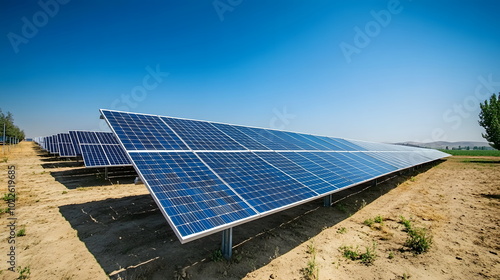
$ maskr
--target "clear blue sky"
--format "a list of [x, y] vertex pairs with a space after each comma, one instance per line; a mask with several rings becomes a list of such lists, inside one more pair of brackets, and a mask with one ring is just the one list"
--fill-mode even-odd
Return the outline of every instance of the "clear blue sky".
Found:
[[43, 136], [75, 129], [105, 129], [97, 109], [105, 108], [274, 128], [355, 139], [385, 142], [447, 140], [483, 140], [478, 124], [479, 102], [500, 88], [500, 1], [296, 1], [202, 0], [156, 1], [79, 1], [57, 0], [27, 1], [5, 0], [0, 2], [0, 26], [2, 37], [0, 41], [0, 109], [14, 113], [16, 124], [25, 130], [28, 137]]

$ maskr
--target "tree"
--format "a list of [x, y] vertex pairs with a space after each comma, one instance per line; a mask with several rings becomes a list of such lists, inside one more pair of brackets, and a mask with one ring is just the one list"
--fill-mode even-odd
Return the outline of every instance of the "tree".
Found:
[[[14, 124], [14, 119], [12, 113], [8, 112], [5, 115], [0, 108], [0, 138], [2, 138], [3, 136], [4, 123], [6, 128], [5, 135], [8, 140], [10, 138], [9, 137], [18, 139], [20, 141], [24, 139], [25, 138], [25, 134], [23, 130], [22, 130]], [[4, 141], [3, 138], [2, 141]]]
[[485, 129], [486, 133], [483, 133], [482, 136], [484, 138], [489, 142], [490, 146], [500, 151], [500, 94], [499, 92], [498, 97], [494, 94], [490, 97], [489, 102], [486, 100], [480, 104], [481, 111], [479, 115], [479, 124]]

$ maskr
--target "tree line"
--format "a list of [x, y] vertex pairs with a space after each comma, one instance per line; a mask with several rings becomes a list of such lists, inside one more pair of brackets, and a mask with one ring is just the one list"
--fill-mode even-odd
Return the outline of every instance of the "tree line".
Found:
[[6, 139], [10, 139], [8, 137], [15, 138], [20, 141], [25, 139], [25, 135], [24, 131], [14, 124], [14, 120], [13, 115], [10, 111], [5, 114], [3, 113], [1, 109], [0, 110], [0, 138], [3, 142], [4, 140], [2, 139], [4, 130], [4, 123], [5, 125], [5, 133]]

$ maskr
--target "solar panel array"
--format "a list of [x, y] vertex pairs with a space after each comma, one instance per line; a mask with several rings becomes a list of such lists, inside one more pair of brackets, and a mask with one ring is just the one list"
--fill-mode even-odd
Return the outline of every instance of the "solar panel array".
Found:
[[86, 167], [102, 167], [125, 166], [130, 166], [131, 162], [117, 140], [113, 133], [109, 132], [77, 131], [69, 131], [69, 133], [60, 133], [55, 135], [43, 137], [36, 137], [35, 142], [39, 144], [41, 148], [47, 151], [51, 154], [58, 155], [61, 157], [73, 157], [82, 156]]
[[131, 160], [133, 165], [182, 243], [285, 209], [394, 172], [448, 156], [444, 153], [434, 150], [358, 141], [299, 133], [169, 117], [105, 110], [101, 110], [102, 115], [118, 138]]

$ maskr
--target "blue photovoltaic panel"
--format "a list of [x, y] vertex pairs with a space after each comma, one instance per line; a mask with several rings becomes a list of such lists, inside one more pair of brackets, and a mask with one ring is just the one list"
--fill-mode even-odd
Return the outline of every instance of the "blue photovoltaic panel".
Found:
[[61, 133], [57, 135], [58, 137], [58, 141], [59, 155], [62, 157], [75, 157], [76, 155], [75, 150], [74, 150], [70, 135], [69, 133]]
[[102, 113], [121, 142], [126, 150], [189, 150], [180, 139], [159, 117], [149, 115], [131, 114], [123, 114], [119, 112], [102, 110]]
[[131, 163], [126, 153], [120, 145], [102, 145], [103, 150], [106, 155], [110, 166], [116, 166], [131, 165]]
[[327, 190], [332, 190], [338, 188], [332, 184], [311, 172], [305, 169], [298, 164], [291, 160], [281, 155], [276, 152], [256, 152], [255, 154], [275, 167], [289, 175], [304, 185], [315, 191], [319, 193], [323, 193]]
[[320, 194], [325, 194], [347, 186], [353, 183], [349, 178], [341, 177], [338, 171], [335, 166], [319, 158], [314, 153], [308, 152], [299, 153], [297, 152], [282, 152], [281, 155], [294, 162], [306, 170], [315, 175], [330, 183], [331, 186], [325, 186], [321, 188], [317, 188], [314, 190]]
[[196, 121], [163, 117], [162, 119], [169, 127], [175, 131], [180, 138], [184, 140], [188, 147], [193, 150], [243, 150], [246, 148], [237, 143], [225, 134], [207, 122]]
[[80, 146], [82, 153], [83, 160], [86, 167], [90, 167], [107, 166], [109, 165], [109, 161], [107, 159], [103, 149], [101, 145], [91, 144], [81, 144]]
[[232, 126], [237, 129], [259, 143], [272, 150], [300, 150], [300, 148], [292, 143], [287, 142], [280, 138], [279, 138], [268, 131], [268, 130], [257, 128], [238, 126]]
[[258, 214], [254, 210], [229, 188], [193, 153], [181, 153], [135, 152], [130, 154], [139, 173], [146, 182], [153, 196], [172, 225], [184, 239], [191, 235], [202, 232], [237, 221], [247, 219]]
[[131, 158], [133, 164], [182, 243], [186, 242], [301, 203], [407, 168], [448, 156], [440, 151], [349, 140], [338, 138], [201, 121], [105, 110], [100, 111], [125, 149], [124, 154]]
[[81, 155], [81, 151], [79, 145], [78, 136], [76, 131], [69, 131], [69, 132], [73, 146], [73, 147], [75, 151], [76, 155]]
[[269, 148], [268, 148], [256, 141], [251, 138], [242, 132], [231, 125], [216, 123], [212, 123], [212, 125], [239, 143], [247, 149], [250, 150], [269, 150]]
[[245, 152], [222, 152], [218, 153], [214, 152], [209, 152], [205, 153], [199, 153], [200, 158], [251, 205], [259, 212], [262, 213], [292, 204], [317, 196], [317, 194], [310, 189], [261, 159], [253, 153]]
[[50, 143], [49, 152], [52, 154], [58, 154], [58, 144], [57, 135], [54, 135], [50, 136]]
[[96, 135], [100, 144], [119, 144], [118, 140], [116, 138], [113, 133], [109, 132], [95, 132]]
[[84, 163], [86, 167], [101, 167], [124, 166], [129, 166], [131, 163], [126, 153], [121, 146], [113, 133], [109, 132], [79, 131], [75, 131], [78, 141]]
[[99, 141], [94, 131], [76, 131], [80, 146], [82, 144], [99, 144]]

